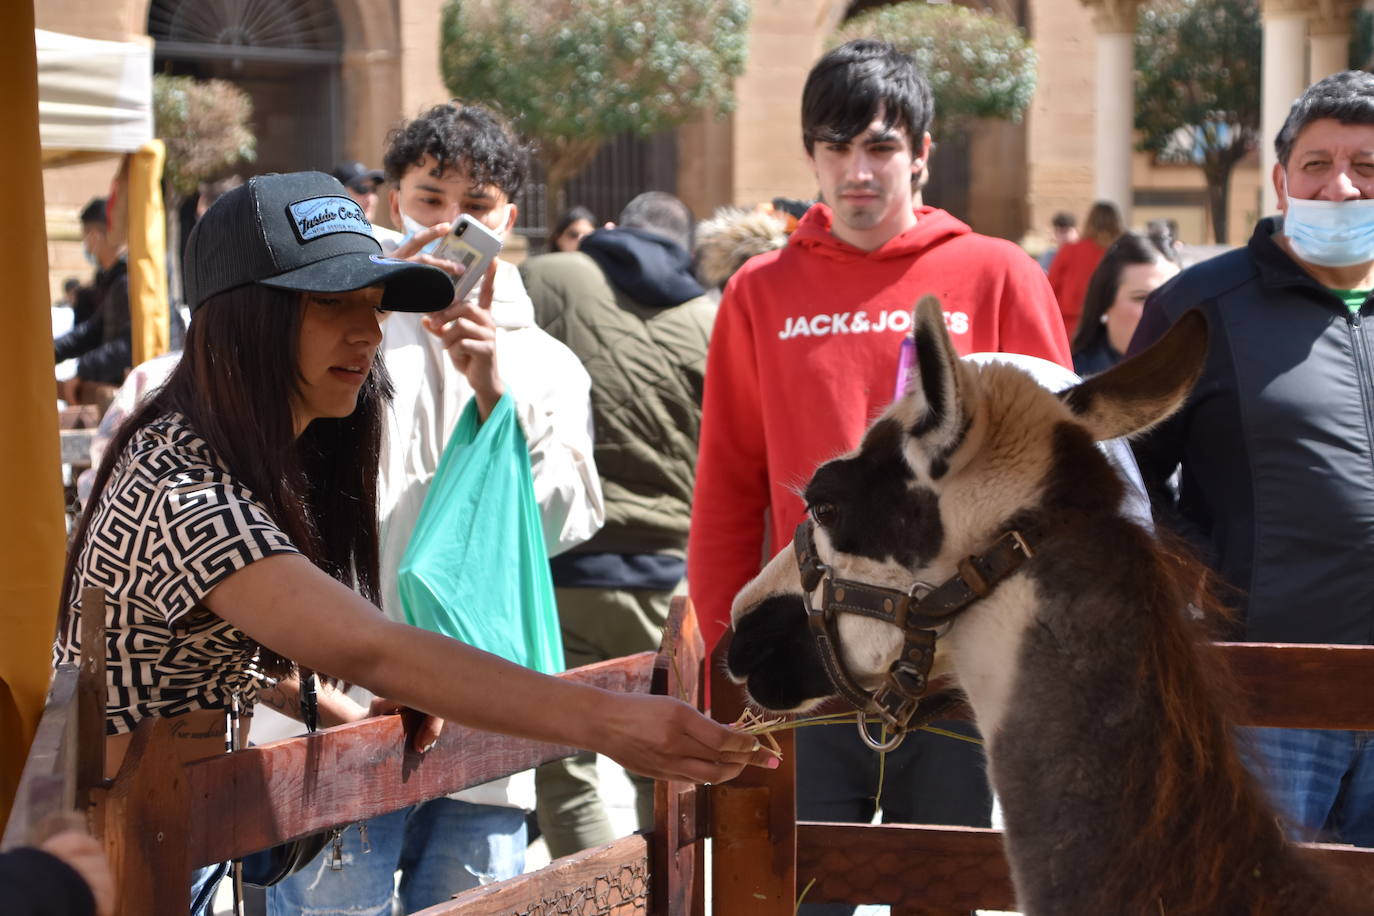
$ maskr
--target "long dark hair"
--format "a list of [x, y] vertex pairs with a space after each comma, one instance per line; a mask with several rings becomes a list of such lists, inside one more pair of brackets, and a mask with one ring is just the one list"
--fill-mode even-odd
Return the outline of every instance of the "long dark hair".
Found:
[[1145, 236], [1135, 232], [1127, 232], [1110, 245], [1091, 276], [1084, 297], [1082, 313], [1071, 343], [1071, 353], [1076, 354], [1089, 350], [1098, 345], [1106, 330], [1102, 318], [1116, 300], [1123, 270], [1128, 265], [1151, 264], [1167, 260], [1161, 251]]
[[585, 220], [595, 227], [595, 218], [593, 214], [588, 208], [579, 205], [572, 207], [563, 213], [551, 229], [547, 241], [548, 252], [555, 252], [559, 251], [557, 244], [559, 238], [571, 225], [579, 220]]
[[[64, 573], [59, 621], [60, 633], [75, 597], [75, 571], [102, 493], [128, 443], [141, 428], [169, 414], [180, 414], [239, 483], [250, 490], [301, 553], [330, 575], [375, 603], [379, 601], [377, 483], [383, 415], [393, 389], [379, 354], [360, 392], [357, 407], [348, 417], [314, 419], [297, 438], [291, 405], [299, 396], [298, 346], [303, 312], [301, 294], [253, 284], [219, 293], [198, 308], [187, 332], [183, 357], [169, 379], [121, 424], [101, 462], [87, 508], [73, 536]], [[264, 647], [262, 662], [269, 673], [284, 674], [292, 664]]]

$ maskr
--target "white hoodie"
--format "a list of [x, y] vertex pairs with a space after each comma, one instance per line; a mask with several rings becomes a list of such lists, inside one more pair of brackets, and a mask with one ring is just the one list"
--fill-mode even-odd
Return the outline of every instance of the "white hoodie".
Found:
[[[605, 510], [599, 477], [594, 464], [589, 376], [574, 352], [534, 324], [534, 308], [515, 265], [498, 259], [491, 310], [495, 323], [498, 372], [515, 403], [517, 417], [529, 446], [533, 481], [550, 557], [588, 540], [604, 524]], [[381, 472], [378, 478], [382, 607], [389, 617], [404, 622], [397, 584], [398, 568], [443, 450], [473, 392], [465, 376], [457, 370], [437, 337], [423, 327], [420, 314], [394, 312], [383, 323], [382, 353], [396, 390], [383, 438]], [[528, 771], [453, 795], [470, 803], [533, 808], [533, 772]]]

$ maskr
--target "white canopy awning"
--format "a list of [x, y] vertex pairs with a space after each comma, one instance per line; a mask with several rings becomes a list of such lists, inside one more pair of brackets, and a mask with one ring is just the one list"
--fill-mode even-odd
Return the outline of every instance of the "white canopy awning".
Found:
[[95, 40], [35, 29], [38, 67], [40, 133], [44, 165], [67, 161], [135, 151], [153, 137], [152, 93], [152, 46], [143, 44]]

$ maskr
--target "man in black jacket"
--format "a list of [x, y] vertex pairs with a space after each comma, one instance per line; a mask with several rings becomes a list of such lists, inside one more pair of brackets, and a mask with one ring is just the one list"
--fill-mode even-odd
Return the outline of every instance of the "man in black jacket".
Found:
[[122, 248], [111, 239], [106, 220], [106, 201], [96, 197], [80, 214], [85, 252], [98, 266], [94, 287], [97, 304], [93, 314], [55, 341], [55, 362], [77, 358], [77, 371], [73, 378], [59, 384], [58, 396], [70, 403], [98, 404], [103, 410], [132, 366], [132, 332], [128, 293], [127, 264]]
[[[1315, 83], [1293, 106], [1275, 142], [1278, 162], [1272, 175], [1283, 217], [1261, 219], [1247, 246], [1194, 266], [1164, 285], [1148, 300], [1128, 356], [1155, 342], [1184, 311], [1199, 307], [1208, 322], [1211, 344], [1202, 375], [1182, 410], [1136, 445], [1137, 460], [1163, 522], [1175, 522], [1219, 572], [1238, 611], [1238, 637], [1263, 642], [1374, 644], [1374, 452], [1374, 341], [1370, 340], [1374, 284], [1374, 75], [1352, 70]], [[1251, 761], [1277, 805], [1303, 837], [1318, 836], [1374, 847], [1374, 734], [1362, 732], [1249, 729]], [[1181, 488], [1175, 500], [1165, 482], [1181, 464]]]

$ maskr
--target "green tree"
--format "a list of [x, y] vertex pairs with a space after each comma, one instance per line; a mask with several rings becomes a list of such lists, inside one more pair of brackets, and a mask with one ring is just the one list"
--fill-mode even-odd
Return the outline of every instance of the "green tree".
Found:
[[213, 79], [200, 82], [192, 77], [158, 74], [154, 76], [153, 95], [155, 134], [167, 146], [167, 159], [164, 174], [175, 192], [182, 196], [195, 193], [201, 181], [212, 178], [240, 162], [255, 160], [256, 140], [251, 126], [252, 104], [248, 94], [228, 81]]
[[491, 105], [509, 116], [518, 130], [534, 142], [546, 173], [548, 226], [565, 207], [565, 183], [584, 169], [605, 142], [628, 131], [646, 135], [677, 126], [708, 110], [729, 111], [733, 106], [733, 79], [744, 69], [749, 0], [448, 0], [442, 14], [441, 63], [445, 85], [454, 96]]
[[180, 291], [181, 287], [179, 238], [180, 234], [180, 199], [197, 193], [201, 182], [215, 177], [242, 161], [253, 161], [256, 157], [256, 138], [251, 126], [252, 104], [248, 94], [230, 82], [216, 79], [201, 81], [191, 77], [156, 74], [153, 81], [154, 133], [166, 146], [163, 186], [166, 214], [168, 247], [167, 256], [172, 290]]
[[1215, 242], [1224, 243], [1228, 235], [1229, 181], [1235, 165], [1255, 146], [1260, 122], [1261, 70], [1261, 27], [1256, 0], [1160, 0], [1139, 10], [1135, 46], [1136, 86], [1135, 127], [1140, 131], [1139, 148], [1153, 153], [1158, 161], [1197, 164], [1204, 172]]
[[844, 23], [831, 38], [831, 47], [858, 38], [880, 38], [913, 57], [930, 84], [941, 131], [963, 126], [960, 122], [983, 117], [1019, 121], [1035, 92], [1037, 57], [1024, 32], [1015, 23], [988, 12], [952, 5], [933, 5], [920, 0], [909, 0], [863, 12]]

